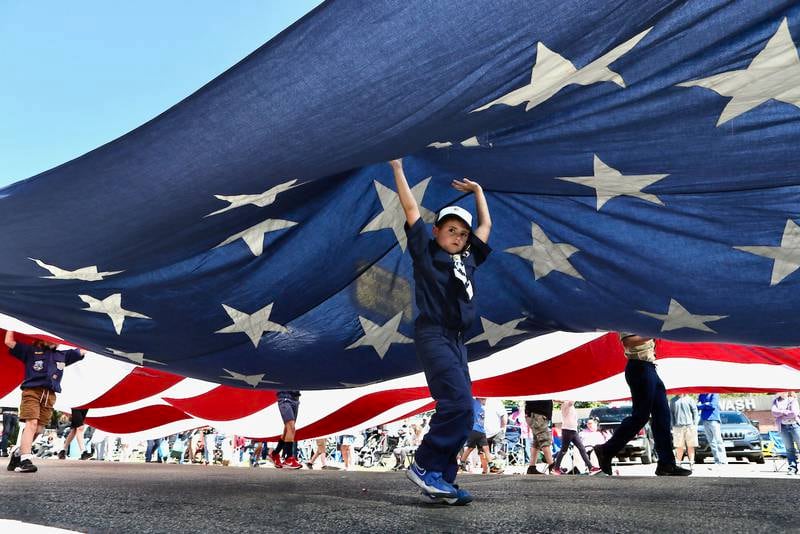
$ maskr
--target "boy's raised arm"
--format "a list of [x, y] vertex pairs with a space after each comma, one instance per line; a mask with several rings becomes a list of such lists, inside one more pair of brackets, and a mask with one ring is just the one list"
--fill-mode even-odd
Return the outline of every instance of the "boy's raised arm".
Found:
[[16, 345], [16, 342], [14, 336], [14, 332], [10, 330], [7, 330], [5, 336], [5, 343], [9, 349], [13, 349]]
[[390, 166], [392, 167], [396, 184], [398, 195], [405, 214], [408, 225], [411, 226], [420, 218], [420, 211], [416, 200], [412, 194], [403, 170], [401, 158], [389, 161]]
[[487, 202], [482, 187], [476, 182], [465, 178], [461, 180], [454, 180], [451, 186], [460, 191], [473, 193], [475, 200], [478, 219], [478, 226], [473, 230], [474, 235], [484, 243], [488, 243], [490, 233], [492, 224]]

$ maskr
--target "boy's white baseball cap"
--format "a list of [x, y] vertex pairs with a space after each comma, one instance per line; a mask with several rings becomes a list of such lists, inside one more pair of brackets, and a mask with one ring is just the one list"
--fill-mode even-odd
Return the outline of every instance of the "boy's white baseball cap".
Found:
[[472, 215], [466, 210], [458, 206], [449, 206], [442, 209], [439, 213], [437, 219], [437, 223], [441, 221], [445, 217], [450, 215], [455, 216], [463, 220], [471, 230], [472, 226]]

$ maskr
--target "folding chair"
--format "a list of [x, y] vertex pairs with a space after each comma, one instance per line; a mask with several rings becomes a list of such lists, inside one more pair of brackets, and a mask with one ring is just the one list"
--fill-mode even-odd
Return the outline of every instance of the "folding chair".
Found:
[[773, 445], [773, 454], [770, 458], [773, 463], [773, 469], [775, 473], [787, 467], [787, 452], [780, 432], [776, 431], [769, 431], [769, 438]]

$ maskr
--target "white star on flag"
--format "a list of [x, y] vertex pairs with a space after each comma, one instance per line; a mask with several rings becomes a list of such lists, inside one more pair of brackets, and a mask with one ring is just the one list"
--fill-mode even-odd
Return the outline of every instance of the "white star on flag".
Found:
[[633, 48], [653, 28], [649, 28], [580, 69], [576, 68], [573, 63], [551, 50], [540, 41], [537, 46], [536, 61], [532, 70], [530, 83], [496, 99], [472, 111], [477, 112], [499, 104], [505, 104], [512, 107], [527, 102], [525, 112], [544, 102], [556, 94], [563, 88], [570, 84], [587, 85], [600, 82], [611, 81], [624, 89], [626, 83], [619, 74], [609, 69], [608, 66]]
[[[397, 193], [375, 180], [374, 185], [380, 201], [383, 211], [373, 219], [361, 230], [359, 234], [388, 228], [392, 230], [402, 250], [405, 251], [407, 246], [407, 238], [404, 228], [406, 217]], [[427, 224], [435, 221], [436, 214], [422, 206], [422, 200], [431, 178], [427, 177], [410, 189], [418, 205], [421, 217]]]
[[597, 198], [596, 205], [597, 212], [608, 201], [618, 196], [630, 196], [639, 198], [646, 201], [661, 205], [664, 205], [657, 196], [642, 192], [643, 189], [664, 178], [669, 174], [633, 175], [623, 175], [617, 170], [607, 165], [595, 153], [593, 162], [594, 168], [594, 176], [558, 177], [556, 179], [579, 184], [595, 189]]
[[346, 350], [362, 346], [372, 346], [376, 351], [382, 360], [388, 351], [392, 343], [412, 343], [413, 340], [399, 333], [398, 329], [404, 312], [400, 311], [383, 325], [379, 325], [361, 316], [358, 317], [365, 335], [355, 342], [346, 348]]
[[435, 142], [431, 143], [427, 146], [431, 148], [446, 148], [452, 146], [452, 143], [448, 141], [444, 141], [446, 142]]
[[467, 341], [465, 344], [471, 344], [483, 341], [487, 341], [491, 348], [498, 344], [502, 339], [526, 333], [525, 331], [516, 329], [518, 324], [526, 319], [525, 317], [519, 319], [515, 319], [502, 324], [495, 323], [483, 317], [480, 317], [484, 332], [481, 334]]
[[770, 287], [776, 285], [800, 267], [800, 228], [793, 220], [789, 219], [786, 222], [780, 246], [735, 246], [733, 248], [764, 257], [774, 259], [770, 283]]
[[707, 315], [695, 315], [686, 310], [678, 301], [670, 298], [669, 308], [666, 315], [643, 311], [638, 311], [638, 313], [658, 319], [664, 322], [661, 328], [661, 332], [665, 332], [675, 330], [682, 328], [688, 328], [706, 332], [716, 333], [717, 332], [704, 324], [707, 322], [711, 322], [726, 318], [729, 316]]
[[723, 110], [717, 122], [717, 127], [772, 99], [800, 107], [800, 59], [797, 48], [789, 31], [787, 18], [784, 18], [775, 34], [771, 37], [762, 51], [758, 53], [746, 69], [725, 72], [701, 79], [677, 84], [682, 87], [700, 86], [714, 91], [722, 96], [732, 97]]
[[532, 263], [535, 281], [555, 271], [580, 279], [585, 279], [571, 264], [568, 259], [575, 253], [579, 251], [576, 247], [568, 244], [554, 243], [549, 239], [539, 225], [532, 222], [531, 236], [533, 244], [524, 246], [509, 248], [504, 251], [518, 256]]
[[42, 260], [33, 258], [28, 258], [41, 267], [49, 271], [53, 276], [45, 276], [40, 278], [67, 280], [100, 281], [105, 277], [114, 275], [125, 271], [118, 271], [100, 272], [97, 266], [90, 266], [81, 268], [71, 271], [52, 265], [46, 264]]
[[162, 362], [146, 358], [144, 358], [144, 353], [130, 353], [107, 347], [106, 350], [107, 350], [116, 356], [125, 358], [141, 366], [145, 365], [145, 363], [149, 363], [161, 365], [167, 365], [163, 362]]
[[123, 324], [126, 317], [147, 319], [152, 319], [149, 317], [139, 313], [123, 309], [121, 306], [121, 294], [117, 293], [109, 296], [102, 300], [100, 300], [88, 295], [78, 295], [83, 302], [90, 306], [82, 310], [85, 311], [106, 314], [111, 318], [115, 331], [120, 336]]
[[284, 326], [273, 322], [269, 319], [274, 302], [268, 305], [252, 314], [248, 314], [226, 305], [221, 304], [234, 323], [214, 333], [245, 333], [257, 349], [260, 340], [264, 333], [271, 332], [287, 333], [288, 329]]
[[[459, 146], [467, 148], [479, 147], [481, 146], [477, 137], [478, 136], [474, 136], [463, 140], [457, 143]], [[430, 148], [445, 148], [453, 146], [454, 144], [448, 141], [446, 142], [436, 142], [426, 145]]]
[[222, 195], [214, 195], [217, 199], [225, 201], [230, 204], [226, 207], [208, 214], [204, 217], [209, 217], [215, 215], [247, 205], [254, 205], [258, 207], [265, 207], [275, 202], [277, 195], [295, 187], [296, 179], [275, 186], [268, 190], [259, 194], [245, 195], [234, 195], [230, 196]]
[[213, 248], [218, 248], [231, 243], [241, 238], [255, 256], [259, 256], [263, 253], [264, 238], [264, 234], [275, 231], [292, 227], [299, 224], [295, 222], [277, 219], [268, 219], [232, 236]]
[[227, 376], [221, 375], [220, 378], [242, 381], [254, 388], [261, 383], [276, 384], [280, 382], [278, 382], [263, 380], [264, 374], [258, 374], [248, 375], [239, 373], [223, 368], [223, 370], [231, 376]]

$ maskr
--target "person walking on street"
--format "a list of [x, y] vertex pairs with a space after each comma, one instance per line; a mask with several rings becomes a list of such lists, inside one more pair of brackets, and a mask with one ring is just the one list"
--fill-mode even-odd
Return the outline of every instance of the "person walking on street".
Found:
[[655, 343], [653, 339], [629, 333], [619, 333], [625, 355], [628, 360], [625, 369], [625, 378], [631, 392], [632, 414], [625, 418], [606, 442], [593, 448], [601, 471], [607, 475], [612, 475], [611, 460], [647, 423], [652, 416], [651, 425], [658, 462], [655, 472], [657, 476], [689, 476], [691, 471], [677, 465], [675, 460], [670, 425], [670, 412], [664, 384], [657, 373], [656, 364]]
[[83, 359], [86, 353], [83, 349], [58, 350], [55, 343], [37, 340], [31, 345], [16, 341], [14, 332], [9, 330], [5, 336], [5, 343], [11, 355], [22, 361], [25, 367], [25, 377], [20, 387], [22, 391], [19, 420], [25, 422], [18, 450], [12, 453], [7, 470], [22, 473], [34, 473], [39, 469], [33, 463], [32, 445], [36, 437], [44, 431], [52, 416], [56, 395], [61, 392], [61, 384], [64, 368]]
[[430, 422], [430, 428], [416, 452], [414, 462], [406, 473], [408, 478], [421, 489], [426, 500], [449, 505], [465, 505], [473, 500], [469, 492], [454, 485], [458, 470], [457, 457], [473, 425], [473, 402], [464, 335], [476, 318], [474, 273], [491, 252], [488, 242], [492, 223], [483, 190], [478, 183], [466, 179], [453, 181], [451, 186], [460, 192], [474, 195], [478, 219], [478, 226], [473, 229], [471, 213], [459, 206], [447, 206], [438, 213], [431, 236], [407, 181], [401, 160], [394, 160], [389, 163], [393, 171], [399, 199], [406, 218], [405, 230], [408, 250], [412, 258], [416, 305], [419, 311], [414, 326], [414, 342], [418, 360], [424, 372], [430, 393], [436, 402], [435, 412]]
[[685, 450], [690, 465], [694, 464], [695, 458], [695, 450], [698, 445], [697, 429], [697, 425], [699, 421], [699, 414], [695, 400], [687, 394], [673, 396], [670, 402], [670, 410], [672, 425], [673, 443], [676, 449], [676, 456], [677, 462], [681, 463], [684, 455]]
[[798, 448], [800, 448], [800, 408], [796, 394], [792, 391], [779, 393], [773, 401], [771, 411], [776, 421], [776, 425], [780, 430], [784, 446], [787, 453], [787, 458], [789, 466], [787, 475], [798, 475], [797, 454]]
[[719, 405], [719, 394], [712, 393], [699, 394], [698, 407], [700, 411], [700, 419], [703, 424], [705, 435], [713, 456], [715, 464], [723, 465], [728, 463], [726, 452], [721, 432], [721, 419]]

